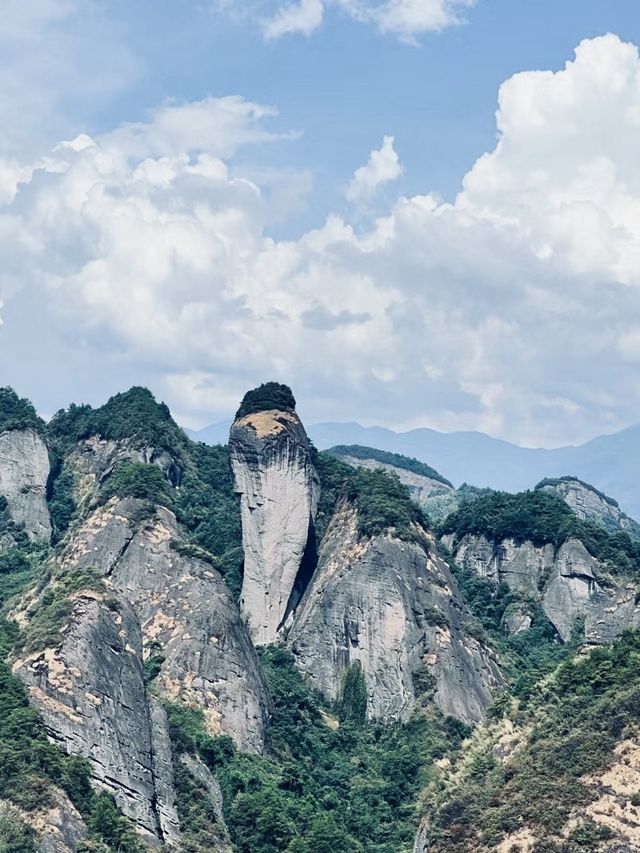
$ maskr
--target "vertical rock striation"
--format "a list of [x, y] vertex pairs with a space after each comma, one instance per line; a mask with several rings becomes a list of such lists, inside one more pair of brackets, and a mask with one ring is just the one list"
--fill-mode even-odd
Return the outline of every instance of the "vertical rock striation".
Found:
[[49, 541], [51, 534], [51, 524], [46, 499], [46, 491], [50, 468], [48, 449], [44, 441], [37, 431], [33, 429], [11, 430], [0, 433], [0, 495], [6, 499], [9, 518], [16, 524], [22, 527], [31, 541]]
[[300, 669], [310, 677], [316, 687], [330, 699], [338, 698], [345, 671], [357, 661], [363, 673], [368, 691], [368, 716], [387, 721], [408, 719], [420, 694], [431, 696], [442, 711], [468, 722], [480, 720], [492, 699], [492, 691], [503, 684], [494, 656], [466, 631], [470, 618], [460, 601], [454, 579], [445, 563], [435, 554], [435, 544], [424, 531], [415, 530], [422, 541], [403, 541], [390, 532], [372, 537], [359, 535], [356, 506], [343, 499], [329, 525], [320, 550], [318, 568], [295, 615], [287, 641]]
[[271, 643], [301, 596], [315, 561], [313, 525], [319, 493], [319, 480], [312, 461], [310, 444], [302, 424], [295, 412], [272, 409], [240, 417], [233, 423], [229, 442], [230, 458], [241, 506], [244, 559], [244, 574], [241, 598], [241, 609], [247, 621], [253, 641], [258, 645]]

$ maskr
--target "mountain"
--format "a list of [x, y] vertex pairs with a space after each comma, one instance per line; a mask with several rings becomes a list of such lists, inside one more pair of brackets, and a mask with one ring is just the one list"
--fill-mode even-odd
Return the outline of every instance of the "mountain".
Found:
[[574, 477], [546, 478], [537, 488], [514, 494], [467, 486], [456, 490], [441, 472], [416, 458], [357, 444], [319, 452], [309, 439], [290, 388], [271, 382], [246, 392], [223, 446], [192, 441], [147, 389], [135, 387], [96, 407], [72, 405], [44, 424], [28, 401], [0, 388], [0, 849], [20, 853], [209, 853], [424, 853], [585, 853], [640, 852], [640, 543], [637, 526], [607, 494]]
[[[466, 482], [478, 486], [514, 492], [533, 487], [542, 479], [572, 475], [613, 496], [630, 516], [640, 518], [640, 425], [609, 435], [600, 436], [582, 445], [547, 449], [525, 448], [479, 432], [463, 431], [444, 433], [426, 428], [400, 432], [380, 427], [364, 427], [355, 422], [328, 422], [310, 425], [308, 435], [318, 449], [323, 450], [342, 445], [360, 445], [412, 457], [431, 465], [456, 486]], [[223, 421], [196, 432], [189, 433], [194, 440], [211, 444], [226, 443], [230, 421]]]

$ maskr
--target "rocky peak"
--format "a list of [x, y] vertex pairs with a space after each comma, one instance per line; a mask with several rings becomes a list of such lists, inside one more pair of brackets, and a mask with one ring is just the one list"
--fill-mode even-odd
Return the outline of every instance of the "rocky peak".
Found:
[[[315, 536], [313, 527], [319, 494], [319, 479], [312, 460], [312, 449], [301, 421], [293, 409], [269, 407], [269, 400], [288, 400], [286, 387], [270, 383], [279, 393], [260, 393], [267, 385], [248, 394], [231, 429], [229, 444], [230, 460], [240, 501], [244, 555], [244, 575], [241, 596], [241, 608], [254, 641], [258, 645], [271, 643], [302, 594], [315, 563]], [[260, 404], [268, 408], [254, 410]]]
[[621, 510], [617, 502], [594, 487], [575, 477], [566, 476], [561, 478], [544, 480], [535, 487], [538, 490], [553, 494], [562, 499], [568, 505], [578, 518], [592, 520], [598, 523], [611, 533], [624, 532], [640, 539], [640, 525]]
[[0, 495], [6, 502], [6, 512], [10, 521], [25, 532], [31, 541], [49, 541], [51, 534], [51, 525], [46, 498], [47, 484], [50, 471], [49, 453], [46, 444], [39, 432], [31, 426], [24, 429], [11, 429], [0, 433]]
[[413, 536], [402, 538], [392, 529], [371, 536], [361, 534], [357, 505], [346, 498], [340, 501], [321, 545], [318, 568], [295, 615], [287, 641], [299, 667], [327, 698], [338, 699], [345, 674], [356, 663], [361, 669], [367, 688], [367, 715], [387, 721], [409, 718], [418, 700], [433, 699], [442, 711], [467, 722], [480, 720], [492, 699], [492, 692], [503, 684], [495, 658], [467, 629], [471, 620], [459, 597], [456, 583], [445, 562], [437, 555], [434, 540], [424, 529], [414, 525]]

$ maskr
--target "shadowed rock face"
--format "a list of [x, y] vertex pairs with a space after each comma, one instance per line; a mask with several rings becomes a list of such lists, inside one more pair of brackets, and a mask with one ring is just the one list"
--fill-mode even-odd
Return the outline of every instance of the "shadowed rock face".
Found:
[[[103, 577], [107, 591], [84, 590], [71, 596], [72, 609], [56, 644], [15, 662], [14, 670], [29, 688], [31, 699], [42, 714], [50, 736], [68, 753], [85, 756], [91, 763], [94, 781], [111, 792], [125, 815], [131, 819], [148, 843], [181, 845], [172, 753], [163, 701], [179, 701], [202, 710], [209, 734], [228, 733], [243, 751], [263, 751], [270, 712], [270, 697], [249, 635], [222, 577], [210, 564], [188, 554], [181, 545], [181, 536], [172, 512], [161, 507], [150, 513], [145, 502], [133, 499], [113, 500], [96, 510], [70, 535], [55, 574], [93, 570]], [[151, 691], [145, 686], [143, 662], [153, 648], [161, 648], [164, 659]], [[221, 840], [219, 850], [229, 849]]]
[[458, 564], [494, 584], [504, 582], [513, 590], [541, 603], [544, 612], [563, 640], [570, 640], [577, 618], [585, 620], [585, 638], [588, 642], [603, 643], [612, 641], [626, 629], [640, 627], [640, 607], [636, 604], [637, 586], [631, 582], [615, 581], [608, 577], [606, 568], [590, 555], [583, 544], [578, 539], [570, 539], [557, 549], [551, 544], [539, 547], [530, 542], [518, 543], [508, 539], [496, 545], [481, 536], [466, 535], [459, 540], [447, 536], [445, 541]]
[[636, 538], [640, 538], [640, 525], [622, 511], [616, 502], [589, 485], [576, 478], [568, 477], [542, 483], [536, 488], [555, 495], [563, 500], [579, 518], [592, 520], [597, 522], [611, 533], [625, 532]]
[[270, 705], [269, 695], [253, 646], [233, 600], [219, 572], [208, 563], [181, 552], [181, 536], [173, 513], [160, 506], [152, 518], [144, 518], [144, 502], [134, 499], [112, 500], [108, 505], [95, 511], [78, 530], [62, 556], [64, 569], [96, 568], [132, 606], [139, 621], [145, 644], [159, 643], [165, 659], [154, 685], [165, 698], [202, 708], [210, 735], [228, 733], [242, 750], [260, 753], [264, 748]]
[[322, 543], [317, 571], [296, 613], [287, 641], [300, 669], [310, 676], [315, 686], [327, 697], [337, 699], [344, 671], [356, 661], [360, 664], [368, 689], [368, 716], [388, 721], [408, 718], [415, 704], [420, 675], [429, 681], [435, 702], [441, 710], [467, 722], [480, 720], [492, 699], [492, 691], [504, 683], [492, 654], [465, 631], [469, 618], [459, 598], [455, 582], [445, 563], [435, 553], [435, 544], [424, 535], [424, 545], [400, 540], [389, 533], [372, 538], [359, 536], [356, 508], [345, 501], [338, 507]]
[[11, 520], [22, 526], [31, 541], [49, 541], [51, 534], [51, 525], [46, 499], [46, 490], [50, 469], [49, 455], [45, 442], [34, 429], [6, 431], [0, 434], [0, 495], [6, 498]]
[[269, 410], [239, 418], [232, 426], [229, 443], [230, 458], [241, 507], [244, 559], [244, 574], [241, 598], [241, 607], [254, 642], [259, 645], [273, 642], [284, 621], [304, 591], [305, 581], [305, 554], [314, 541], [313, 526], [319, 492], [319, 480], [311, 459], [310, 444], [298, 416], [292, 411]]

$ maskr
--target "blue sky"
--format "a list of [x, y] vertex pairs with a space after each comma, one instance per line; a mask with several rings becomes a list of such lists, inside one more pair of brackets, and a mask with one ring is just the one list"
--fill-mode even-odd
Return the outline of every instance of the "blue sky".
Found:
[[[572, 443], [640, 421], [640, 178], [636, 164], [640, 102], [640, 16], [635, 2], [487, 0], [179, 0], [32, 0], [8, 0], [0, 33], [0, 320], [0, 382], [14, 385], [48, 414], [72, 400], [95, 402], [130, 384], [147, 383], [190, 426], [225, 417], [248, 386], [273, 377], [292, 383], [307, 418], [360, 421], [402, 428], [479, 429], [526, 444]], [[312, 31], [269, 37], [285, 20]]]

